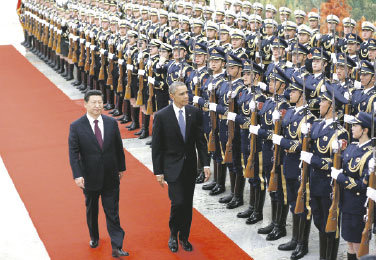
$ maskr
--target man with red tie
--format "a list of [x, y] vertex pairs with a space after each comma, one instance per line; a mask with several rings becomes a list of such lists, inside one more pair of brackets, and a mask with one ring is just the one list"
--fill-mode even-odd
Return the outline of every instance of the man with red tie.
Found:
[[107, 228], [111, 238], [112, 252], [112, 256], [117, 257], [130, 255], [122, 249], [124, 236], [124, 232], [120, 225], [119, 212], [119, 189], [120, 181], [126, 168], [124, 152], [118, 125], [116, 120], [102, 114], [103, 108], [103, 97], [101, 91], [95, 90], [91, 90], [85, 93], [84, 103], [87, 113], [70, 125], [69, 140], [69, 157], [75, 183], [82, 189], [85, 196], [86, 212], [87, 222], [91, 239], [89, 247], [96, 248], [99, 242], [98, 219], [98, 204], [99, 198], [101, 195], [102, 205], [106, 216]]

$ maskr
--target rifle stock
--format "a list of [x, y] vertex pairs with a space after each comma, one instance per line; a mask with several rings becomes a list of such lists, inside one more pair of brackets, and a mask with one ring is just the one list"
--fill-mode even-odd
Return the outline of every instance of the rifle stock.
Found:
[[[82, 44], [80, 41], [80, 55], [78, 65], [78, 67], [83, 67], [84, 65], [84, 57], [85, 49], [85, 45], [84, 41]], [[82, 30], [80, 37], [82, 39], [84, 39], [84, 33]]]
[[[75, 41], [74, 42], [74, 47], [72, 55], [72, 61], [73, 63], [77, 63], [78, 61], [77, 53], [78, 49], [78, 40], [77, 40]], [[74, 36], [76, 36], [76, 30], [73, 31]]]
[[[231, 163], [233, 158], [232, 159], [233, 151], [233, 143], [235, 123], [234, 121], [228, 121], [228, 139], [226, 145], [226, 149], [224, 157], [224, 163]], [[234, 112], [234, 98], [230, 97], [229, 112]]]
[[[294, 213], [297, 214], [303, 213], [304, 209], [304, 204], [305, 198], [304, 196], [306, 192], [306, 187], [308, 179], [308, 164], [304, 161], [302, 161], [301, 177], [301, 181], [296, 202]], [[303, 139], [302, 150], [306, 152], [310, 151], [309, 150], [309, 135], [307, 134]]]
[[[132, 74], [132, 70], [129, 70], [127, 67], [127, 84], [125, 94], [125, 98], [126, 100], [130, 100], [131, 98], [131, 86]], [[131, 65], [132, 61], [131, 59], [131, 55], [129, 54], [127, 58], [127, 65]]]
[[[117, 92], [122, 94], [123, 90], [123, 69], [122, 64], [118, 64], [119, 70], [119, 75], [117, 87]], [[121, 47], [118, 51], [118, 60], [122, 60], [123, 56], [122, 57], [123, 51]]]
[[[140, 106], [143, 105], [143, 93], [142, 93], [144, 85], [144, 77], [140, 75], [139, 76], [139, 89], [137, 95], [136, 105]], [[139, 70], [144, 70], [144, 64], [143, 57], [142, 57], [139, 64]]]
[[[148, 85], [149, 89], [149, 95], [147, 103], [147, 112], [146, 110], [147, 115], [152, 115], [153, 113], [153, 106], [152, 99], [154, 95], [154, 91], [153, 84], [149, 83]], [[148, 74], [151, 78], [152, 75], [152, 71], [153, 67], [152, 64], [149, 68]]]
[[[107, 68], [108, 75], [106, 85], [107, 85], [111, 86], [111, 90], [113, 90], [113, 74], [112, 76], [113, 70], [113, 59], [110, 59], [109, 62], [109, 64]], [[109, 53], [113, 54], [112, 53], [114, 52], [113, 48], [113, 44], [110, 44], [109, 49]]]
[[[254, 159], [256, 151], [256, 136], [255, 134], [251, 134], [250, 147], [250, 153], [247, 160], [247, 165], [245, 171], [244, 177], [247, 178], [254, 178], [255, 172], [255, 164]], [[251, 125], [257, 125], [257, 112], [256, 110], [252, 112], [251, 117]]]
[[[276, 172], [278, 166], [279, 168], [280, 162], [280, 158], [279, 145], [274, 144], [274, 160], [272, 169], [270, 175], [269, 185], [268, 190], [269, 192], [273, 192], [277, 191], [278, 187], [278, 175]], [[274, 130], [274, 134], [279, 134], [281, 125], [280, 120], [277, 120], [275, 123]]]
[[[91, 61], [89, 74], [90, 76], [94, 76], [95, 74], [95, 50], [91, 50]], [[95, 44], [94, 40], [95, 42], [94, 35], [91, 39], [91, 45], [94, 45]]]
[[[99, 80], [104, 80], [105, 78], [104, 69], [105, 71], [105, 55], [103, 54], [101, 54], [101, 65], [99, 74], [98, 79]], [[102, 41], [101, 44], [101, 50], [104, 50], [104, 41]]]
[[[216, 114], [214, 111], [210, 111], [211, 129], [210, 134], [209, 132], [208, 150], [210, 152], [214, 152], [216, 151], [215, 140], [215, 133], [217, 126], [217, 121]], [[216, 103], [216, 96], [214, 88], [210, 93], [210, 98], [209, 96], [210, 103]]]
[[[333, 194], [332, 203], [330, 208], [325, 230], [327, 233], [332, 232], [336, 232], [338, 224], [338, 216], [339, 190], [339, 186], [335, 179], [333, 179]], [[341, 168], [341, 153], [339, 148], [338, 150], [334, 155], [333, 164], [334, 168], [339, 169]]]
[[[89, 72], [90, 70], [90, 46], [86, 47], [86, 55], [84, 69], [85, 72]], [[91, 42], [90, 37], [88, 34], [86, 37], [86, 43], [87, 43]]]
[[[58, 33], [57, 42], [56, 51], [59, 55], [61, 52], [61, 45], [60, 47], [61, 43], [61, 36], [62, 32], [60, 32]], [[61, 31], [61, 26], [62, 25], [58, 24], [58, 30]]]

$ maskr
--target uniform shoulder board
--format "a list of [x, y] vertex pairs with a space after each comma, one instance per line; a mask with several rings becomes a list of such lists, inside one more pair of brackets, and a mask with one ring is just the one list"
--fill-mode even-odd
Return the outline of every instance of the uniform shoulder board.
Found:
[[359, 142], [351, 142], [351, 145], [358, 145]]

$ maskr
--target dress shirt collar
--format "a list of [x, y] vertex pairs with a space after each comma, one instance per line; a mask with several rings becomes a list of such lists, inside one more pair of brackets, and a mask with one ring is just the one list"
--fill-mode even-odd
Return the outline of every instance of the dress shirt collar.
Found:
[[[87, 113], [86, 115], [90, 123], [90, 124], [94, 124], [94, 120], [97, 120], [92, 117]], [[101, 115], [97, 118], [99, 124], [100, 122], [102, 124], [103, 123], [103, 119]]]
[[173, 108], [175, 113], [178, 119], [179, 115], [179, 111], [181, 110], [183, 111], [183, 115], [185, 118], [185, 107], [184, 105], [181, 109], [176, 106], [174, 102], [171, 104], [173, 104]]

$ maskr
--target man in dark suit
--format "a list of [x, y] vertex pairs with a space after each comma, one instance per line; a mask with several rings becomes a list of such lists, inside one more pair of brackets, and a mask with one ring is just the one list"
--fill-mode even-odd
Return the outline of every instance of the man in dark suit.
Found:
[[210, 176], [209, 158], [207, 150], [207, 144], [202, 127], [202, 113], [196, 108], [188, 104], [188, 91], [186, 85], [181, 82], [175, 82], [169, 86], [170, 97], [174, 102], [155, 114], [153, 126], [152, 151], [153, 169], [159, 183], [163, 186], [165, 181], [168, 183], [168, 192], [171, 203], [171, 208], [169, 224], [170, 230], [170, 237], [168, 243], [169, 249], [175, 253], [178, 249], [177, 237], [179, 232], [179, 241], [184, 250], [188, 251], [192, 251], [192, 246], [188, 240], [192, 218], [193, 197], [197, 170], [197, 161], [196, 148], [199, 157], [204, 166], [205, 180], [206, 182]]
[[103, 97], [101, 91], [95, 90], [90, 90], [85, 94], [84, 103], [87, 113], [83, 116], [71, 124], [69, 136], [69, 156], [74, 179], [78, 187], [82, 188], [85, 196], [86, 212], [87, 222], [91, 240], [89, 245], [93, 248], [97, 248], [99, 239], [98, 222], [98, 204], [99, 196], [101, 196], [102, 204], [106, 216], [107, 228], [111, 238], [112, 252], [112, 256], [117, 257], [130, 255], [122, 249], [124, 236], [124, 232], [120, 225], [119, 214], [119, 188], [120, 180], [125, 170], [125, 159], [122, 141], [116, 120], [101, 114], [103, 110]]

